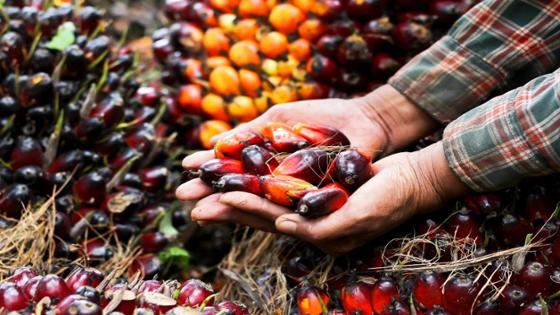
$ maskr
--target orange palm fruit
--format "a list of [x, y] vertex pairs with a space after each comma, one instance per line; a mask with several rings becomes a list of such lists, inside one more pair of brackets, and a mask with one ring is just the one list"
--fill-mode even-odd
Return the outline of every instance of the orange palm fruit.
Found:
[[345, 146], [350, 145], [350, 141], [343, 133], [336, 129], [331, 127], [321, 125], [301, 123], [298, 123], [292, 127], [293, 131], [307, 140], [313, 145], [332, 146]]
[[245, 147], [253, 145], [261, 145], [265, 140], [259, 135], [251, 131], [241, 131], [234, 133], [230, 134], [219, 139], [216, 143], [214, 148], [216, 157], [221, 158], [226, 158], [241, 159], [242, 151]]
[[306, 286], [299, 290], [296, 298], [299, 314], [304, 315], [322, 315], [327, 313], [327, 307], [329, 300], [328, 294], [322, 290], [318, 288], [309, 286]]
[[313, 7], [316, 1], [314, 0], [292, 0], [289, 2], [301, 10], [306, 13], [310, 11]]
[[289, 207], [296, 205], [299, 200], [308, 192], [316, 190], [317, 188], [311, 184], [303, 180], [288, 176], [265, 175], [260, 177], [261, 183], [261, 190], [264, 196], [264, 197], [277, 204]]
[[327, 85], [312, 81], [308, 82], [303, 82], [298, 85], [298, 89], [297, 91], [299, 96], [303, 99], [309, 100], [310, 99], [318, 99], [327, 98], [329, 95], [329, 88]]
[[319, 185], [326, 180], [327, 175], [330, 166], [333, 162], [333, 157], [324, 150], [316, 148], [310, 148], [308, 149], [302, 149], [295, 152], [286, 157], [276, 168], [273, 173], [275, 175], [282, 175], [294, 177], [304, 180], [314, 185]]
[[208, 56], [216, 56], [225, 54], [229, 51], [230, 45], [229, 39], [222, 29], [218, 28], [210, 28], [204, 33], [203, 40], [203, 46]]
[[212, 159], [202, 164], [198, 170], [190, 173], [197, 176], [207, 184], [211, 185], [225, 175], [234, 173], [239, 174], [245, 173], [241, 162], [237, 160], [223, 158], [225, 159]]
[[249, 70], [245, 69], [240, 69], [239, 74], [241, 89], [245, 95], [252, 97], [257, 97], [261, 88], [261, 80], [258, 74], [254, 71]]
[[234, 8], [239, 5], [240, 0], [210, 0], [209, 3], [211, 7], [222, 12], [229, 13], [233, 12]]
[[312, 18], [304, 21], [298, 28], [298, 32], [300, 37], [308, 40], [314, 44], [321, 36], [327, 32], [327, 25], [319, 19]]
[[255, 106], [260, 114], [264, 113], [272, 105], [270, 98], [268, 95], [268, 92], [263, 92], [262, 95], [261, 95], [254, 99]]
[[180, 87], [179, 91], [178, 102], [181, 108], [186, 112], [190, 114], [201, 114], [202, 112], [201, 103], [202, 105], [202, 89], [200, 86], [193, 84], [188, 84]]
[[243, 19], [238, 22], [234, 27], [233, 31], [233, 35], [239, 40], [254, 40], [259, 27], [257, 20], [250, 18], [246, 18], [248, 19]]
[[270, 13], [269, 17], [269, 21], [272, 26], [278, 31], [285, 34], [289, 34], [294, 33], [297, 31], [299, 24], [305, 20], [305, 14], [299, 9], [293, 5], [288, 3], [283, 3], [274, 7]]
[[271, 100], [273, 104], [281, 104], [286, 103], [293, 102], [298, 100], [298, 96], [296, 91], [293, 87], [286, 85], [281, 85], [274, 88], [274, 89], [271, 94]]
[[295, 133], [289, 126], [283, 123], [275, 122], [270, 122], [261, 128], [261, 133], [263, 137], [270, 141], [273, 148], [280, 152], [293, 152], [297, 150], [301, 149], [309, 145], [309, 142], [304, 138]]
[[208, 149], [212, 149], [213, 145], [211, 139], [215, 136], [228, 131], [232, 129], [231, 125], [225, 121], [217, 120], [207, 120], [200, 125], [199, 130], [200, 130], [198, 134], [200, 142], [203, 148]]
[[204, 74], [204, 73], [201, 61], [200, 61], [196, 59], [190, 58], [185, 60], [184, 65], [183, 76], [186, 80], [190, 82], [194, 82], [195, 80], [203, 78]]
[[240, 67], [244, 67], [252, 65], [255, 66], [259, 65], [261, 61], [260, 57], [258, 53], [258, 46], [256, 42], [249, 40], [241, 40], [243, 41], [236, 42], [230, 49], [228, 54], [229, 58], [236, 66]]
[[230, 117], [240, 122], [247, 122], [256, 118], [259, 114], [257, 108], [256, 108], [252, 98], [244, 95], [238, 95], [240, 96], [235, 96], [231, 102], [227, 104], [227, 110]]
[[298, 67], [299, 63], [294, 57], [290, 56], [288, 56], [287, 60], [282, 60], [278, 62], [278, 66], [277, 68], [278, 74], [281, 78], [286, 79], [290, 78]]
[[203, 112], [208, 116], [214, 119], [226, 121], [231, 117], [227, 114], [225, 102], [223, 98], [216, 94], [210, 93], [205, 95], [202, 99], [202, 103], [201, 107]]
[[264, 17], [268, 16], [269, 12], [269, 8], [265, 0], [241, 0], [238, 7], [238, 14], [242, 17]]
[[241, 160], [243, 164], [244, 168], [246, 172], [258, 175], [266, 175], [271, 174], [278, 165], [279, 164], [274, 155], [268, 150], [260, 146], [256, 145], [252, 145], [244, 148], [241, 152]]
[[240, 84], [239, 77], [237, 71], [233, 67], [227, 66], [220, 66], [212, 70], [209, 77], [210, 85], [213, 91], [223, 96], [236, 95], [239, 93]]
[[305, 217], [314, 218], [329, 214], [339, 209], [347, 202], [349, 195], [347, 191], [340, 185], [336, 183], [331, 183], [320, 189], [308, 193], [301, 198], [296, 208], [295, 212]]
[[241, 191], [251, 193], [257, 195], [261, 195], [260, 181], [258, 175], [248, 174], [228, 174], [223, 176], [219, 179], [213, 182], [213, 186], [214, 190], [221, 192]]
[[207, 58], [205, 64], [209, 69], [214, 69], [220, 66], [231, 66], [229, 59], [223, 56], [213, 56]]
[[302, 62], [306, 61], [311, 57], [312, 53], [311, 45], [309, 41], [305, 39], [301, 38], [300, 38], [292, 42], [289, 46], [289, 54], [299, 61]]
[[288, 51], [289, 46], [287, 36], [279, 32], [270, 32], [263, 37], [260, 41], [260, 45], [259, 46], [260, 50], [266, 57], [271, 58], [276, 58], [284, 54]]

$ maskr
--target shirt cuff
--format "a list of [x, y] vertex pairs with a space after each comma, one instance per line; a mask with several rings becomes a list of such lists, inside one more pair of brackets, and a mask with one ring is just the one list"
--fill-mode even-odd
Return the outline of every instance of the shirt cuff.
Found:
[[497, 97], [465, 114], [447, 126], [444, 131], [443, 140], [444, 151], [450, 167], [463, 182], [472, 189], [479, 192], [496, 190], [512, 186], [525, 177], [550, 174], [553, 170], [547, 161], [532, 144], [527, 141], [531, 138], [522, 127], [524, 119], [519, 117], [520, 112], [517, 106], [522, 96], [514, 90], [504, 95]]
[[492, 91], [506, 83], [507, 75], [503, 70], [489, 63], [473, 51], [463, 46], [451, 36], [446, 35], [427, 50], [415, 57], [393, 76], [388, 83], [407, 97], [441, 123], [446, 124], [455, 119], [465, 112], [481, 103]]

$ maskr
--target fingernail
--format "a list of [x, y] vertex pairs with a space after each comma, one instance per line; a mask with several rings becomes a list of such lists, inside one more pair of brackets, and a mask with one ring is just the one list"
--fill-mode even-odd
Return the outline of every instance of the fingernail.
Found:
[[199, 214], [200, 214], [202, 210], [200, 208], [196, 207], [192, 209], [191, 214], [191, 219], [194, 221], [199, 220]]
[[282, 220], [277, 223], [277, 229], [285, 233], [295, 233], [297, 229], [297, 223], [293, 221], [289, 220]]

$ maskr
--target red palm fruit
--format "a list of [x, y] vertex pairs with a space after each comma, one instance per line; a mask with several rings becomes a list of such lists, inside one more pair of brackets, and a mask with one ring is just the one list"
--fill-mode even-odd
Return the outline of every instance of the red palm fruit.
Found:
[[331, 183], [322, 188], [317, 189], [319, 190], [309, 192], [302, 197], [298, 203], [295, 212], [306, 217], [314, 218], [327, 215], [341, 208], [348, 200], [348, 192], [341, 186], [335, 183]]
[[530, 298], [535, 298], [538, 294], [545, 296], [551, 294], [552, 284], [550, 280], [551, 274], [551, 269], [538, 262], [527, 262], [518, 273], [514, 275], [514, 283], [523, 288], [527, 293]]
[[139, 295], [137, 299], [137, 306], [145, 308], [150, 309], [156, 314], [164, 314], [171, 309], [177, 305], [177, 302], [172, 298], [168, 296], [161, 293], [151, 292], [146, 292]]
[[397, 47], [403, 51], [406, 51], [412, 53], [418, 52], [430, 45], [433, 39], [432, 33], [428, 27], [419, 23], [414, 22], [410, 21], [404, 21], [397, 24], [392, 31], [392, 37]]
[[306, 193], [316, 190], [317, 188], [311, 184], [303, 180], [289, 176], [273, 175], [265, 175], [260, 177], [261, 183], [261, 189], [264, 196], [268, 199], [277, 204], [290, 207], [295, 205]]
[[410, 315], [411, 313], [406, 305], [403, 302], [396, 300], [392, 301], [390, 305], [381, 312], [378, 314], [383, 315]]
[[98, 304], [101, 302], [101, 297], [100, 293], [96, 288], [88, 286], [81, 286], [75, 290], [74, 294], [80, 295], [81, 296], [87, 300], [95, 303]]
[[337, 61], [341, 64], [351, 67], [357, 68], [370, 63], [372, 59], [372, 54], [369, 50], [367, 43], [362, 36], [358, 35], [350, 35], [342, 42], [337, 51]]
[[344, 12], [345, 1], [337, 0], [325, 0], [321, 1], [316, 1], [311, 10], [313, 14], [314, 14], [321, 19], [325, 21], [330, 21], [336, 19], [340, 17], [340, 12]]
[[398, 287], [394, 280], [390, 278], [380, 278], [374, 285], [371, 291], [371, 300], [373, 308], [376, 313], [382, 313], [391, 306], [393, 301], [398, 301], [399, 299]]
[[243, 165], [240, 161], [232, 159], [211, 159], [201, 165], [198, 171], [193, 173], [199, 175], [200, 179], [204, 181], [206, 184], [211, 185], [221, 177], [227, 174], [233, 173], [238, 174], [244, 173]]
[[184, 111], [190, 114], [203, 114], [202, 107], [202, 88], [198, 85], [192, 84], [188, 84], [183, 86], [179, 89], [178, 103]]
[[500, 194], [494, 193], [485, 193], [483, 194], [478, 194], [469, 196], [464, 199], [466, 205], [469, 209], [474, 211], [480, 215], [487, 214], [491, 212], [500, 210], [503, 206], [503, 199]]
[[26, 283], [22, 289], [22, 292], [27, 300], [33, 301], [36, 302], [34, 298], [36, 293], [37, 287], [40, 281], [42, 280], [43, 276], [37, 276], [30, 279]]
[[555, 266], [560, 267], [560, 235], [557, 235], [552, 243], [551, 248], [551, 253], [549, 257], [548, 257], [551, 263]]
[[80, 177], [73, 185], [73, 194], [77, 201], [84, 204], [98, 204], [104, 200], [106, 194], [105, 187], [107, 182], [105, 177], [97, 171], [93, 171], [85, 174]]
[[[60, 315], [101, 315], [103, 312], [102, 308], [98, 305], [81, 297], [82, 296], [77, 296], [77, 298], [67, 302], [57, 304], [55, 311], [55, 314]], [[65, 300], [71, 297], [73, 297], [69, 295]]]
[[304, 315], [319, 315], [324, 314], [327, 310], [327, 305], [329, 301], [329, 297], [326, 292], [318, 288], [307, 285], [299, 290], [296, 298], [299, 314]]
[[25, 297], [23, 293], [15, 284], [11, 283], [3, 283], [0, 288], [0, 309], [2, 309], [6, 312], [19, 311], [25, 309], [28, 305], [28, 301]]
[[151, 192], [156, 192], [162, 189], [166, 185], [169, 174], [168, 168], [164, 166], [157, 166], [141, 169], [138, 173], [142, 181], [144, 190]]
[[75, 167], [84, 162], [83, 156], [83, 152], [80, 150], [73, 150], [60, 154], [50, 165], [47, 170], [48, 174], [53, 174], [58, 172], [67, 171], [72, 171]]
[[141, 235], [139, 240], [139, 244], [141, 245], [142, 250], [146, 253], [156, 253], [162, 250], [170, 242], [165, 235], [159, 232], [146, 232]]
[[348, 15], [351, 19], [362, 20], [366, 20], [379, 17], [382, 15], [385, 8], [386, 2], [385, 0], [349, 0], [346, 5], [346, 11]]
[[489, 302], [487, 301], [478, 307], [474, 314], [477, 315], [499, 315], [501, 314], [499, 310], [499, 308], [496, 302]]
[[462, 210], [451, 217], [447, 223], [446, 229], [450, 234], [455, 236], [458, 239], [464, 239], [469, 238], [474, 240], [478, 243], [482, 243], [484, 238], [480, 229], [480, 224], [471, 212], [467, 210]]
[[261, 129], [261, 133], [263, 137], [270, 141], [273, 148], [280, 152], [293, 152], [297, 150], [301, 149], [309, 145], [309, 142], [304, 138], [295, 133], [288, 125], [282, 123], [276, 122], [269, 122]]
[[[540, 315], [544, 313], [545, 315], [544, 308], [545, 310], [546, 308], [548, 312], [548, 306], [546, 301], [537, 299], [527, 304], [522, 308], [518, 314], [521, 315]], [[550, 311], [547, 313], [550, 314]]]
[[147, 281], [143, 281], [138, 290], [138, 293], [153, 292], [158, 292], [162, 286], [162, 284], [160, 281], [156, 280], [145, 280]]
[[449, 313], [460, 315], [466, 315], [471, 314], [471, 310], [475, 305], [475, 300], [479, 292], [479, 287], [478, 282], [475, 282], [473, 278], [466, 276], [457, 276], [445, 283], [443, 292], [443, 306]]
[[358, 282], [354, 280], [350, 280], [345, 287], [341, 290], [341, 297], [342, 305], [345, 311], [349, 314], [374, 314], [373, 307], [371, 299], [371, 285], [367, 284], [363, 282]]
[[532, 193], [527, 196], [527, 198], [524, 210], [525, 216], [530, 222], [540, 221], [541, 222], [548, 220], [552, 214], [556, 207], [557, 201], [551, 194], [543, 193]]
[[240, 159], [242, 151], [245, 147], [252, 145], [261, 145], [265, 140], [259, 135], [253, 132], [249, 131], [241, 131], [239, 132], [233, 133], [225, 136], [221, 138], [216, 142], [214, 150], [217, 158], [227, 158]]
[[37, 274], [34, 270], [29, 267], [20, 267], [15, 270], [13, 274], [8, 280], [13, 283], [19, 288], [22, 289], [29, 280], [37, 276]]
[[39, 282], [37, 286], [34, 298], [35, 301], [39, 301], [45, 297], [49, 297], [53, 300], [60, 301], [73, 292], [70, 289], [62, 278], [56, 275], [49, 274], [43, 277]]
[[343, 133], [338, 130], [334, 128], [329, 127], [320, 125], [314, 125], [303, 123], [298, 123], [292, 127], [293, 131], [307, 140], [313, 145], [332, 146], [343, 146], [350, 145], [350, 141], [348, 139]]
[[306, 181], [317, 186], [324, 181], [332, 162], [329, 153], [321, 149], [313, 148], [305, 149], [299, 150], [291, 154], [284, 159], [273, 172], [274, 175], [292, 176]]
[[32, 197], [32, 191], [27, 185], [23, 184], [13, 184], [1, 190], [0, 199], [0, 213], [4, 215], [10, 217], [17, 218], [21, 215], [21, 210], [31, 201]]
[[105, 98], [90, 110], [89, 118], [100, 118], [103, 122], [106, 127], [110, 128], [116, 125], [123, 119], [124, 115], [124, 111], [123, 106], [125, 101], [120, 97], [109, 97]]
[[523, 288], [515, 285], [508, 285], [504, 290], [501, 295], [499, 301], [500, 306], [500, 310], [505, 314], [518, 314], [518, 313], [524, 305], [528, 303], [531, 299]]
[[119, 312], [122, 314], [133, 314], [136, 307], [136, 295], [132, 290], [128, 290], [126, 286], [121, 284], [112, 285], [111, 289], [105, 291], [104, 302], [101, 304], [108, 304], [112, 299], [120, 297], [122, 302], [120, 302], [114, 312]]
[[241, 191], [251, 193], [257, 195], [261, 195], [260, 183], [259, 179], [257, 175], [249, 174], [226, 174], [212, 184], [213, 188], [217, 191], [224, 192]]
[[220, 302], [217, 306], [218, 311], [220, 312], [222, 311], [226, 313], [224, 314], [237, 315], [247, 315], [249, 314], [248, 310], [246, 306], [238, 302], [230, 301], [227, 300]]
[[242, 161], [244, 170], [249, 173], [259, 175], [264, 175], [271, 174], [275, 170], [279, 163], [271, 152], [264, 148], [256, 145], [252, 145], [243, 149], [241, 153], [241, 161]]
[[150, 254], [140, 256], [135, 259], [132, 264], [129, 268], [128, 272], [129, 276], [134, 275], [139, 272], [143, 277], [144, 279], [148, 279], [152, 278], [161, 271], [162, 267], [162, 263], [157, 256]]
[[416, 281], [414, 286], [413, 293], [416, 303], [417, 307], [421, 310], [426, 310], [434, 308], [436, 306], [443, 306], [442, 293], [442, 287], [443, 281], [440, 275], [432, 271], [427, 271], [420, 274]]
[[37, 166], [41, 167], [43, 163], [43, 151], [39, 142], [33, 138], [29, 137], [21, 137], [18, 141], [11, 153], [11, 160], [13, 169], [17, 169], [24, 166]]
[[348, 149], [338, 154], [335, 160], [335, 165], [334, 169], [335, 175], [339, 183], [351, 192], [356, 191], [359, 187], [373, 176], [371, 165], [371, 160], [354, 149]]
[[374, 78], [384, 80], [391, 76], [401, 67], [401, 63], [396, 59], [390, 55], [383, 52], [381, 52], [374, 55], [371, 61], [371, 72]]
[[517, 216], [516, 214], [505, 214], [501, 219], [498, 225], [497, 229], [497, 233], [500, 237], [503, 242], [508, 245], [524, 245], [527, 235], [533, 232], [533, 230], [529, 222], [525, 218]]
[[159, 95], [158, 91], [155, 87], [151, 86], [143, 86], [137, 89], [134, 97], [141, 105], [148, 106], [156, 106], [159, 99]]
[[98, 286], [104, 279], [104, 275], [99, 271], [95, 269], [91, 268], [78, 268], [70, 275], [66, 281], [66, 283], [71, 291], [74, 292], [79, 288], [83, 286], [87, 286], [94, 287]]
[[338, 69], [336, 63], [331, 59], [325, 56], [317, 54], [307, 61], [306, 70], [312, 78], [318, 81], [325, 82], [330, 82], [338, 76]]
[[93, 261], [106, 261], [114, 255], [114, 251], [112, 247], [103, 240], [99, 239], [91, 239], [86, 241], [82, 245], [82, 250], [88, 260]]
[[327, 57], [332, 58], [336, 57], [338, 47], [339, 47], [343, 40], [342, 36], [327, 34], [320, 37], [316, 45], [317, 51], [321, 54]]
[[202, 305], [203, 303], [207, 306], [213, 306], [214, 299], [209, 297], [214, 294], [213, 289], [207, 284], [199, 280], [195, 279], [190, 279], [182, 284], [180, 291], [179, 296], [177, 300], [178, 304], [183, 306], [198, 307]]

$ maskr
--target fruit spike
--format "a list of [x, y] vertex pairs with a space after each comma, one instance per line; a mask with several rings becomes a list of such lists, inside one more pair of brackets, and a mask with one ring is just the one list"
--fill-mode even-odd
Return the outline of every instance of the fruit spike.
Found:
[[261, 134], [267, 139], [271, 142], [272, 147], [276, 150], [280, 152], [293, 152], [297, 150], [301, 149], [309, 145], [309, 142], [304, 138], [295, 133], [288, 125], [282, 123], [274, 122], [268, 122], [261, 130]]
[[273, 172], [274, 175], [279, 175], [290, 176], [304, 180], [314, 185], [318, 185], [325, 181], [330, 166], [332, 162], [332, 158], [325, 150], [314, 148], [309, 149], [305, 149], [299, 150], [291, 154], [284, 159]]
[[343, 187], [335, 183], [333, 183], [314, 191], [309, 192], [302, 197], [297, 206], [295, 212], [301, 215], [312, 218], [323, 216], [333, 212], [341, 208], [345, 204], [348, 199], [348, 192]]
[[260, 177], [261, 183], [261, 189], [264, 196], [268, 199], [277, 204], [290, 207], [295, 206], [300, 199], [307, 193], [311, 191], [317, 190], [317, 188], [311, 184], [303, 180], [289, 176], [273, 175], [265, 175]]
[[298, 292], [296, 297], [297, 305], [300, 314], [305, 315], [320, 315], [326, 313], [327, 307], [329, 301], [329, 297], [326, 292], [318, 288], [306, 285], [301, 289]]
[[345, 146], [350, 145], [350, 141], [348, 139], [343, 133], [338, 130], [334, 128], [329, 127], [320, 125], [314, 125], [303, 123], [298, 123], [292, 127], [295, 133], [303, 137], [307, 140], [313, 145], [328, 146]]
[[252, 145], [243, 149], [241, 153], [241, 160], [243, 164], [245, 171], [252, 174], [260, 175], [264, 175], [271, 174], [275, 170], [279, 163], [271, 152], [264, 148], [256, 145]]
[[199, 170], [192, 173], [199, 176], [206, 184], [211, 185], [218, 180], [223, 176], [231, 173], [240, 174], [244, 173], [243, 165], [240, 161], [232, 159], [211, 159], [200, 166]]
[[226, 174], [218, 180], [213, 183], [213, 188], [217, 191], [224, 192], [241, 191], [251, 193], [257, 195], [261, 195], [260, 181], [257, 175], [247, 174]]
[[336, 158], [334, 171], [339, 183], [351, 192], [355, 192], [359, 187], [373, 176], [371, 166], [371, 160], [367, 158], [356, 150], [354, 149], [348, 149], [338, 154]]
[[215, 153], [217, 158], [227, 158], [240, 159], [242, 154], [242, 150], [247, 147], [253, 145], [261, 145], [264, 141], [262, 137], [255, 133], [250, 131], [240, 131], [223, 137], [218, 140], [215, 145]]

